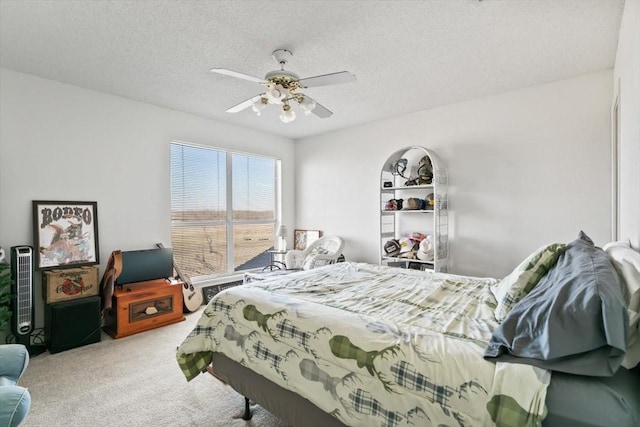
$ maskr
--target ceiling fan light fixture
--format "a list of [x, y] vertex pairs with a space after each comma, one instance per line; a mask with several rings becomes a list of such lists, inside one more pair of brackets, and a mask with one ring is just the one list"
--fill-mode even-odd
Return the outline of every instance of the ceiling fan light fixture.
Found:
[[282, 97], [282, 96], [281, 92], [277, 89], [272, 89], [267, 92], [267, 93], [270, 99], [271, 99], [275, 101], [279, 101]]
[[295, 120], [296, 119], [296, 115], [295, 111], [292, 110], [289, 104], [285, 103], [282, 108], [283, 111], [279, 117], [282, 122], [285, 123], [289, 123]]
[[255, 113], [259, 116], [261, 115], [261, 111], [267, 106], [269, 102], [267, 98], [265, 97], [261, 97], [261, 98], [257, 100], [252, 104], [252, 108]]
[[288, 96], [289, 92], [286, 88], [279, 84], [275, 84], [270, 82], [267, 86], [266, 94], [269, 102], [275, 104], [281, 104], [283, 99], [284, 99]]
[[315, 108], [316, 104], [314, 100], [306, 96], [304, 96], [299, 102], [299, 103], [301, 107], [304, 111], [305, 115], [310, 115]]

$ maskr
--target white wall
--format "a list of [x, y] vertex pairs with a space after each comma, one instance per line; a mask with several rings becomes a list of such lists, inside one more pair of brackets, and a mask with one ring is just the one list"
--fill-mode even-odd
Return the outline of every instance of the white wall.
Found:
[[[89, 90], [0, 68], [0, 245], [6, 249], [16, 245], [33, 244], [31, 200], [66, 200], [97, 201], [98, 209], [100, 258], [103, 268], [109, 255], [115, 249], [129, 250], [151, 248], [158, 242], [170, 243], [169, 142], [176, 140], [265, 155], [282, 159], [284, 222], [292, 225], [294, 216], [294, 141], [191, 115]], [[36, 309], [36, 322], [41, 325], [43, 318]], [[38, 273], [36, 287], [40, 284]]]
[[619, 191], [620, 202], [619, 229], [619, 237], [629, 239], [635, 248], [640, 249], [640, 0], [626, 0], [622, 19], [614, 73], [614, 92], [619, 98], [620, 127], [619, 132], [619, 175], [621, 180]]
[[380, 169], [388, 156], [397, 149], [413, 145], [425, 146], [439, 154], [448, 167], [450, 188], [450, 271], [461, 274], [497, 277], [505, 276], [527, 255], [540, 246], [554, 241], [567, 242], [573, 240], [582, 228], [600, 246], [610, 240], [610, 118], [612, 71], [608, 70], [561, 81], [412, 114], [298, 141], [296, 152], [296, 228], [322, 229], [325, 234], [337, 234], [346, 238], [346, 259], [377, 263], [379, 219], [378, 209]]

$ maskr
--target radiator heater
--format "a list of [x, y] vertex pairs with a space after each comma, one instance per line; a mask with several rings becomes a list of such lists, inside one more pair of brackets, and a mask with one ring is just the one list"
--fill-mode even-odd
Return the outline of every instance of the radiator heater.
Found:
[[17, 342], [24, 345], [32, 356], [42, 353], [47, 348], [42, 345], [31, 345], [31, 337], [34, 330], [35, 318], [34, 283], [34, 263], [33, 248], [29, 246], [16, 246], [11, 248], [11, 272], [13, 280], [12, 292], [15, 297], [12, 309], [13, 313], [12, 330]]

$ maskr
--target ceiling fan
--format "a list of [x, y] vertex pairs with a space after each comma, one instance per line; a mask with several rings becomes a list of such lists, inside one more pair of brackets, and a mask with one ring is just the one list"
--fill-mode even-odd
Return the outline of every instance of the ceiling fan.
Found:
[[266, 87], [266, 91], [225, 110], [230, 113], [236, 113], [251, 107], [257, 115], [261, 115], [261, 111], [269, 104], [281, 105], [282, 111], [280, 118], [284, 123], [292, 122], [296, 117], [296, 113], [291, 107], [297, 103], [307, 116], [312, 113], [321, 118], [329, 118], [333, 113], [300, 90], [305, 88], [352, 82], [356, 80], [356, 76], [349, 72], [345, 71], [321, 75], [300, 79], [295, 73], [285, 70], [284, 68], [292, 54], [289, 50], [283, 49], [273, 51], [272, 56], [280, 66], [280, 70], [268, 72], [264, 79], [223, 68], [212, 68], [212, 72], [258, 83]]

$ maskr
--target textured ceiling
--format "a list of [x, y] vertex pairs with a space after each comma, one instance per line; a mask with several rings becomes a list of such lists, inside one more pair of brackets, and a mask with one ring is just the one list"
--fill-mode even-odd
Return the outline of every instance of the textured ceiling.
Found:
[[[394, 116], [613, 67], [624, 0], [521, 0], [359, 1], [59, 1], [26, 1], [0, 0], [0, 66], [39, 76], [296, 139]], [[294, 54], [286, 68], [304, 77], [346, 70], [356, 74], [357, 82], [306, 89], [307, 93], [335, 113], [328, 120], [299, 113], [296, 122], [285, 124], [278, 120], [277, 107], [271, 106], [259, 118], [249, 109], [233, 115], [224, 110], [261, 92], [261, 85], [209, 72], [215, 66], [261, 77], [278, 66], [270, 55], [276, 48], [287, 48]]]

